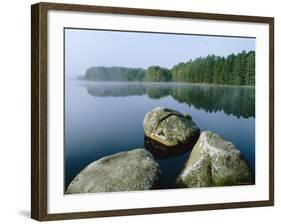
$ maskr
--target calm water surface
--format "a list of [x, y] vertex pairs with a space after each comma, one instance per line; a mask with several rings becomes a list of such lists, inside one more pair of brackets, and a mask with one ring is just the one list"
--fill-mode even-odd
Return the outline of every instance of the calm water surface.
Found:
[[[210, 85], [195, 85], [175, 83], [142, 83], [65, 81], [65, 185], [65, 189], [75, 176], [88, 164], [105, 156], [135, 148], [144, 147], [143, 119], [146, 113], [158, 106], [170, 108], [185, 113], [189, 113], [201, 131], [210, 130], [217, 133], [226, 140], [232, 141], [243, 154], [255, 174], [255, 88], [249, 87], [218, 86]], [[173, 188], [176, 177], [190, 154], [190, 149], [187, 152], [178, 156], [158, 160], [161, 170], [161, 185], [164, 189]]]

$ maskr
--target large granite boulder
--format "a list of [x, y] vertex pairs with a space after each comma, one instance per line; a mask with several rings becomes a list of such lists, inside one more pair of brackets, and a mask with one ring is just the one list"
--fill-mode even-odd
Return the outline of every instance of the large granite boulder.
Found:
[[157, 107], [151, 111], [146, 114], [143, 122], [144, 130], [144, 134], [148, 137], [166, 146], [176, 146], [188, 143], [189, 142], [195, 142], [200, 134], [200, 130], [192, 120], [191, 116], [182, 114], [174, 110], [166, 108]]
[[148, 190], [154, 188], [159, 179], [160, 171], [158, 163], [153, 158], [150, 152], [144, 149], [135, 149], [129, 151], [117, 153], [103, 158], [91, 163], [78, 174], [70, 184], [66, 192], [68, 194], [83, 193], [106, 192], [127, 191]]
[[176, 182], [176, 186], [181, 187], [198, 187], [221, 186], [240, 185], [253, 184], [253, 179], [250, 168], [239, 150], [235, 147], [233, 143], [226, 141], [216, 134], [209, 131], [203, 131], [201, 134], [191, 153], [189, 158], [184, 168], [177, 178]]

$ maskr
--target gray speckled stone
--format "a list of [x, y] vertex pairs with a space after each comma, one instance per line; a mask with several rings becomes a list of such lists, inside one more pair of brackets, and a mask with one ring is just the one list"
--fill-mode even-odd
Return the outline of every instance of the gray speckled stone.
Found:
[[233, 143], [226, 141], [216, 134], [209, 131], [203, 131], [201, 134], [191, 153], [189, 158], [183, 170], [177, 178], [176, 183], [177, 187], [200, 187], [219, 186], [236, 185], [253, 184], [253, 179], [250, 168], [239, 150], [235, 147]]
[[152, 189], [159, 178], [160, 171], [158, 163], [153, 158], [150, 152], [144, 149], [135, 149], [129, 151], [117, 153], [103, 158], [90, 164], [79, 173], [70, 184], [67, 189], [66, 194], [84, 193], [105, 192], [127, 191], [146, 190]]
[[197, 140], [198, 136], [199, 136], [200, 130], [192, 120], [191, 116], [187, 114], [184, 115], [174, 110], [166, 108], [157, 107], [151, 111], [146, 114], [143, 123], [144, 129], [144, 133], [146, 136], [167, 146], [176, 146], [181, 144], [185, 144], [192, 140], [192, 141]]

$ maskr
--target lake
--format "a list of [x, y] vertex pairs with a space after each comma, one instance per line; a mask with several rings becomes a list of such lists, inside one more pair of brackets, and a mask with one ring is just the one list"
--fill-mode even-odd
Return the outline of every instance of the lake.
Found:
[[[201, 131], [210, 130], [218, 134], [225, 139], [234, 143], [237, 148], [241, 151], [251, 167], [253, 174], [255, 174], [255, 87], [249, 87], [205, 85], [201, 84], [165, 83], [103, 82], [93, 82], [65, 80], [65, 138], [64, 155], [65, 189], [77, 174], [88, 164], [105, 156], [135, 148], [145, 148], [144, 140], [143, 121], [145, 114], [156, 107], [167, 107], [190, 115]], [[165, 158], [157, 158], [161, 171], [161, 188], [165, 189], [174, 188], [175, 180], [189, 156], [191, 149], [187, 149], [185, 153], [176, 156]]]

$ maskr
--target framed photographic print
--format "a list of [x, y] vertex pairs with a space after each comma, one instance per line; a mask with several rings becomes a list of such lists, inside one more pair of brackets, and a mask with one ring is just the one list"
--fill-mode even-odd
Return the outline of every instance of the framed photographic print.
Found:
[[274, 204], [274, 31], [274, 18], [145, 9], [47, 3], [32, 4], [32, 68], [32, 174], [32, 218], [42, 221], [49, 220], [177, 212], [246, 207], [270, 206]]

